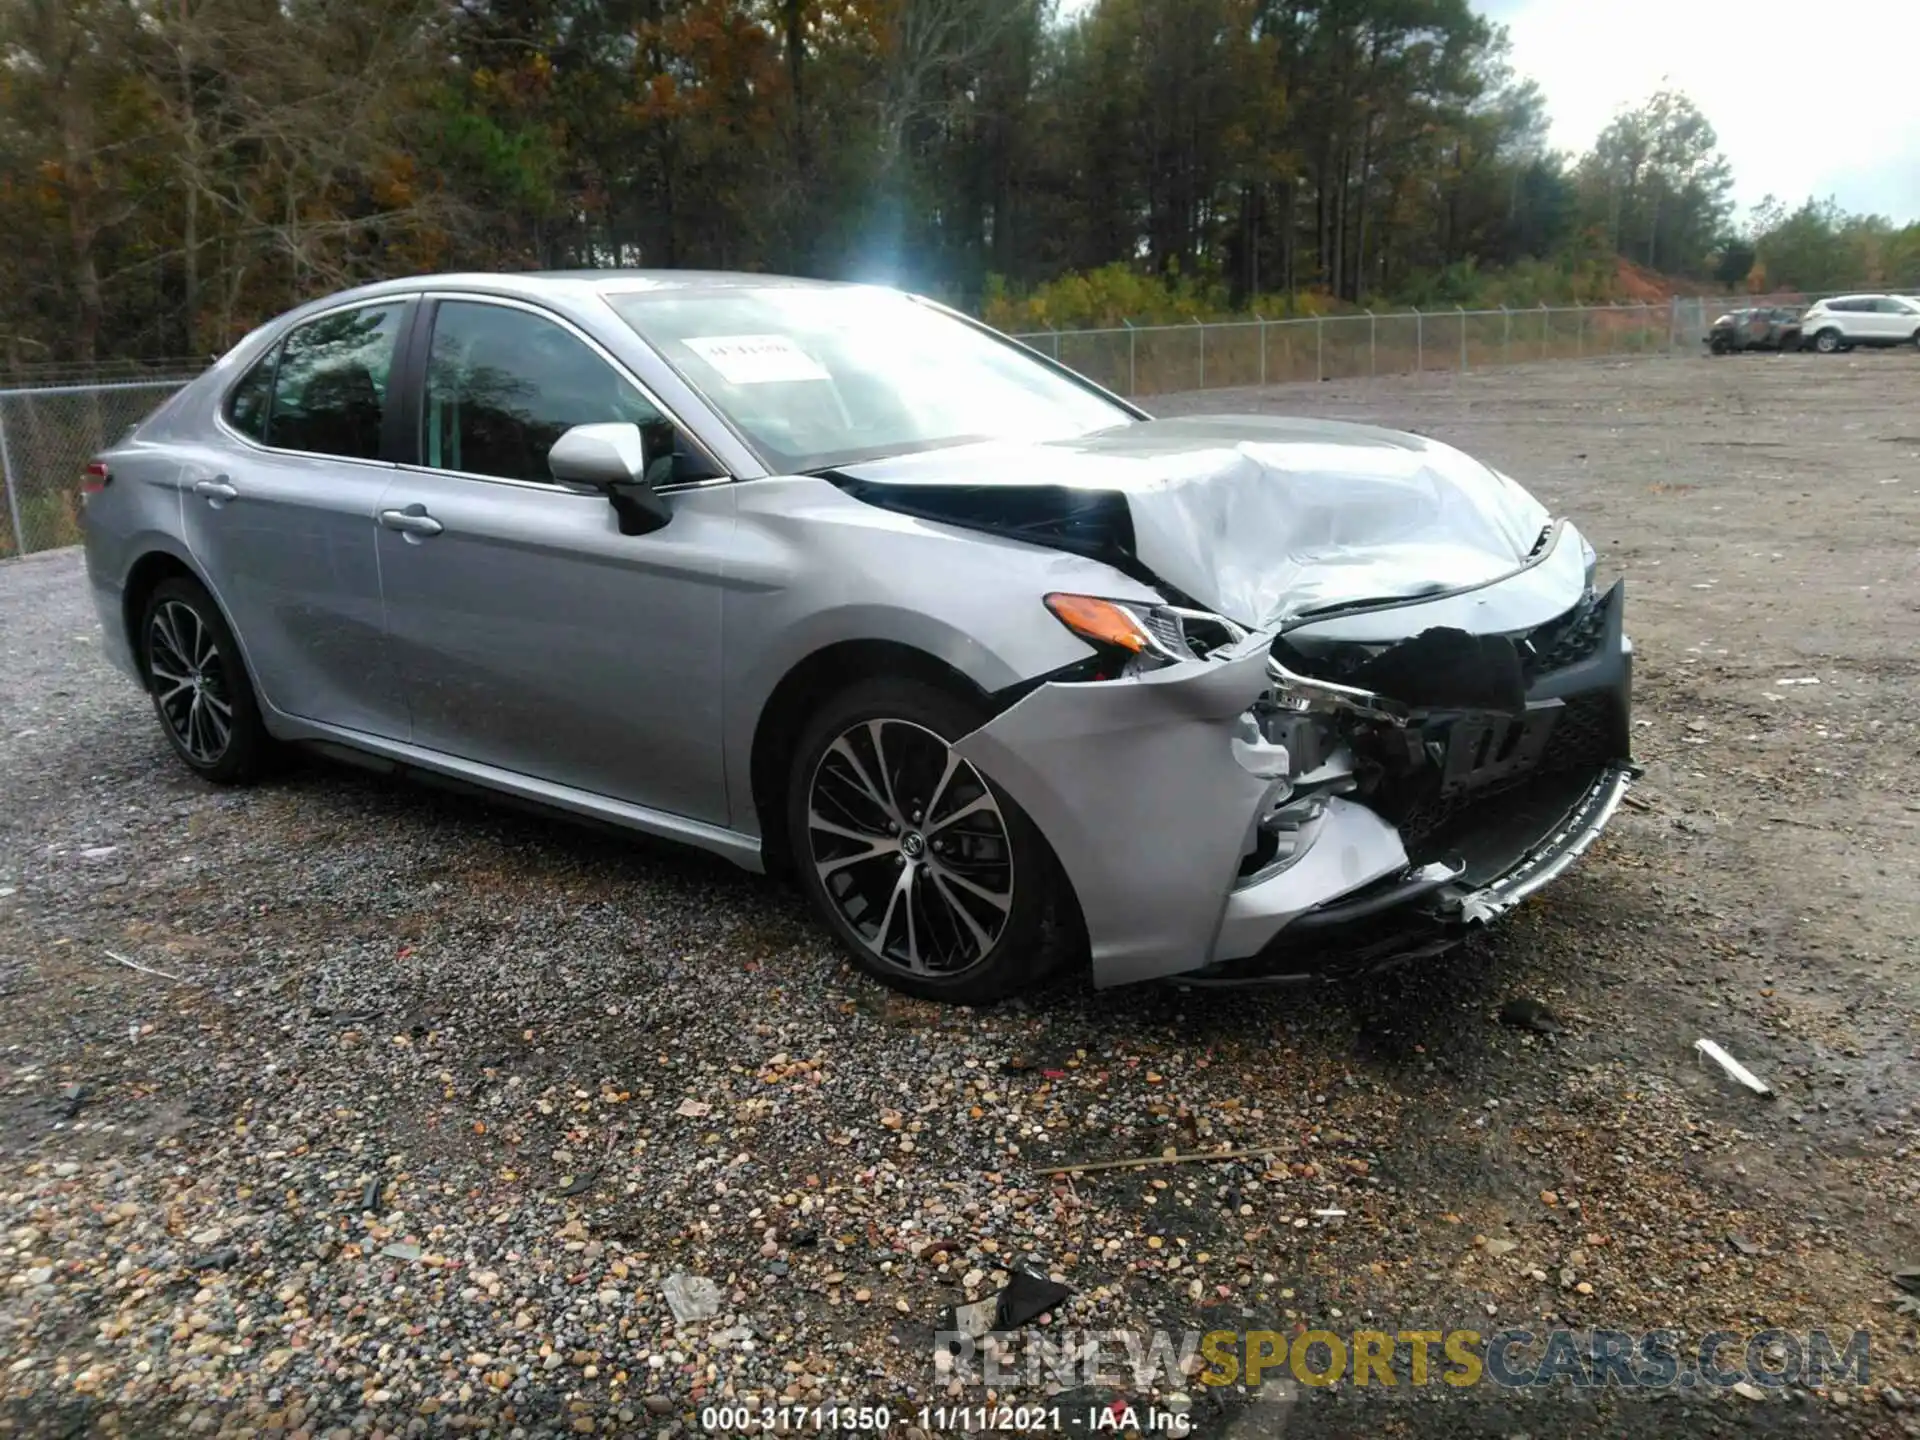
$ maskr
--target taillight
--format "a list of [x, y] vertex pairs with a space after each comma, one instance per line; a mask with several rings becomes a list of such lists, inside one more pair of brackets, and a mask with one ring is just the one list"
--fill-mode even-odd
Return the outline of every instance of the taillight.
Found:
[[86, 464], [81, 485], [81, 493], [83, 497], [97, 494], [104, 490], [112, 478], [110, 469], [104, 462], [96, 460]]

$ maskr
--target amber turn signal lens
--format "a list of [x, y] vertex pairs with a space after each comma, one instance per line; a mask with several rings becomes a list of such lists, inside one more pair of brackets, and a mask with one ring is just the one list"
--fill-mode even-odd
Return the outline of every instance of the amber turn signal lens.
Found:
[[1075, 594], [1051, 593], [1046, 596], [1044, 602], [1052, 613], [1073, 632], [1094, 643], [1120, 647], [1135, 653], [1143, 652], [1150, 644], [1150, 637], [1138, 619], [1125, 607], [1109, 600]]

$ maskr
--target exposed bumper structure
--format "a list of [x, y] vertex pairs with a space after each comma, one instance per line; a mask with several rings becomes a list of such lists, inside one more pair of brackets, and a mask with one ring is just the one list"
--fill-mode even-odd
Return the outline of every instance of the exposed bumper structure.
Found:
[[1476, 927], [1495, 920], [1565, 871], [1601, 834], [1637, 771], [1628, 756], [1631, 648], [1622, 631], [1623, 590], [1618, 585], [1511, 639], [1525, 660], [1525, 711], [1502, 714], [1350, 702], [1360, 691], [1301, 679], [1274, 662], [1275, 634], [1255, 635], [1222, 654], [1115, 681], [1045, 684], [955, 746], [1016, 798], [1052, 843], [1086, 920], [1098, 986], [1169, 976], [1194, 984], [1257, 984], [1354, 974], [1448, 949]]
[[[1478, 927], [1496, 919], [1559, 876], [1585, 852], [1608, 824], [1637, 771], [1625, 762], [1606, 766], [1575, 796], [1571, 805], [1504, 871], [1480, 883], [1469, 878], [1457, 860], [1404, 866], [1370, 885], [1313, 908], [1286, 915], [1280, 929], [1272, 931], [1273, 913], [1262, 911], [1264, 897], [1244, 891], [1231, 895], [1212, 963], [1177, 976], [1183, 983], [1214, 985], [1265, 985], [1358, 976], [1450, 949]], [[1249, 951], [1248, 942], [1265, 930], [1270, 938]]]

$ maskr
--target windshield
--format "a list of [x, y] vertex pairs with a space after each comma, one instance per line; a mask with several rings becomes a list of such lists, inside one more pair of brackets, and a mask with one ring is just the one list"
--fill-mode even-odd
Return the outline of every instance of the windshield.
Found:
[[973, 441], [1065, 439], [1132, 421], [1131, 413], [991, 335], [892, 291], [858, 287], [611, 293], [611, 306], [734, 426], [777, 472], [795, 473]]

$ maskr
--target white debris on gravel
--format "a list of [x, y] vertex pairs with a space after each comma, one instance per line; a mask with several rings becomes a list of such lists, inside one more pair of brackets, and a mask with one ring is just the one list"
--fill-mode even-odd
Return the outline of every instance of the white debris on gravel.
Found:
[[709, 1278], [676, 1273], [667, 1278], [662, 1288], [662, 1292], [676, 1321], [683, 1324], [714, 1318], [720, 1313], [724, 1297], [719, 1286]]

